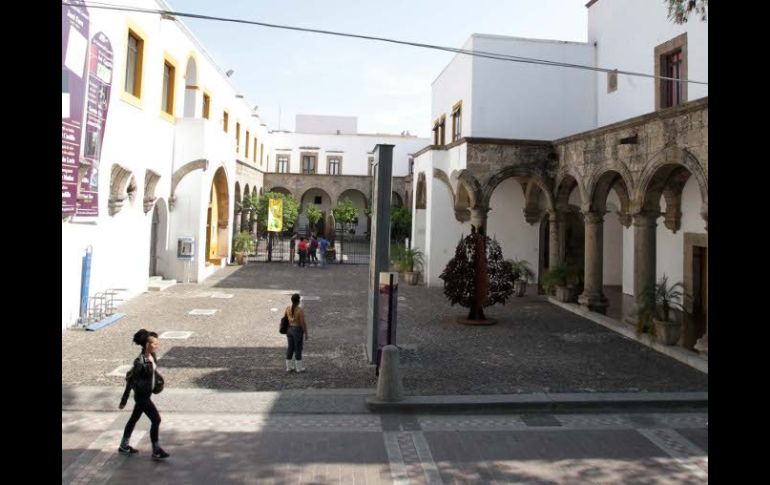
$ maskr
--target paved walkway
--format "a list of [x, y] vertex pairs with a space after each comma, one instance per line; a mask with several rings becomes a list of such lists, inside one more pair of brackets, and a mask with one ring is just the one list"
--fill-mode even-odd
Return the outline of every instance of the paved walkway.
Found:
[[707, 415], [701, 413], [655, 414], [424, 415], [322, 414], [162, 413], [161, 443], [172, 455], [165, 463], [151, 461], [147, 419], [140, 420], [130, 443], [141, 451], [130, 458], [115, 452], [129, 412], [62, 412], [62, 483], [228, 484], [259, 483], [423, 484], [466, 483], [598, 484], [605, 483], [708, 484], [708, 440]]
[[[119, 309], [128, 316], [96, 332], [68, 331], [62, 335], [62, 383], [70, 386], [123, 386], [121, 366], [130, 364], [139, 349], [130, 340], [137, 328], [192, 332], [188, 339], [163, 338], [159, 360], [169, 387], [237, 391], [279, 391], [291, 389], [374, 389], [374, 370], [364, 358], [367, 267], [347, 265], [302, 269], [284, 264], [254, 264], [226, 268], [202, 285], [182, 284], [160, 293], [147, 293], [128, 302]], [[498, 325], [481, 327], [459, 325], [453, 320], [467, 310], [449, 305], [440, 288], [413, 287], [401, 284], [399, 290], [397, 342], [401, 349], [405, 392], [418, 395], [552, 393], [708, 391], [708, 376], [534, 295], [511, 299], [507, 305], [490, 307], [486, 314], [498, 320]], [[285, 338], [277, 332], [278, 321], [292, 291], [302, 292], [311, 332], [304, 352], [308, 373], [287, 375], [283, 369]], [[190, 315], [195, 310], [215, 310], [213, 315]]]

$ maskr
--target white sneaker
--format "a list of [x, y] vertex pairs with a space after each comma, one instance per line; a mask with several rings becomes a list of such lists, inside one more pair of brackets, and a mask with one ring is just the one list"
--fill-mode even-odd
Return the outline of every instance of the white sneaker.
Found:
[[288, 359], [284, 362], [286, 362], [286, 372], [290, 372], [295, 370], [295, 369], [293, 361], [294, 360]]
[[301, 360], [296, 360], [296, 372], [301, 373], [306, 371], [305, 366], [304, 368], [303, 361]]

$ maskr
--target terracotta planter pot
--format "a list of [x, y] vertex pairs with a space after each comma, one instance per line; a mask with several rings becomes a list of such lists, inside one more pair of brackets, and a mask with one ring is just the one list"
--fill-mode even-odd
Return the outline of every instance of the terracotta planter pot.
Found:
[[417, 285], [419, 280], [419, 272], [405, 272], [403, 273], [405, 282], [410, 285]]
[[517, 297], [523, 297], [526, 292], [527, 285], [526, 281], [522, 280], [516, 280], [514, 283], [514, 295]]
[[573, 298], [572, 295], [573, 293], [572, 288], [564, 286], [556, 286], [556, 299], [561, 302], [571, 302]]
[[679, 322], [663, 321], [655, 319], [654, 320], [656, 339], [660, 344], [667, 345], [676, 345], [681, 335], [681, 325]]
[[245, 262], [245, 253], [241, 252], [235, 252], [234, 255], [235, 255], [236, 263], [240, 265], [243, 265]]

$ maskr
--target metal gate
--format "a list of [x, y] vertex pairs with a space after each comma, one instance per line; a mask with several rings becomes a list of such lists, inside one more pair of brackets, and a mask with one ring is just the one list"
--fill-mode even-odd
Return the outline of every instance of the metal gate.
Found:
[[290, 235], [270, 233], [257, 237], [255, 255], [250, 255], [249, 260], [260, 262], [293, 262], [292, 254], [293, 250], [293, 246]]
[[336, 262], [342, 264], [359, 264], [368, 265], [370, 260], [370, 239], [369, 235], [354, 235], [338, 228], [335, 233], [334, 248]]

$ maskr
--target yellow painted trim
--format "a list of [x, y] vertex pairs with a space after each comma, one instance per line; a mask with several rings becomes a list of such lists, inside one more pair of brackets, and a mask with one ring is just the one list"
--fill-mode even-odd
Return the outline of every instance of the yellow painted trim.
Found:
[[241, 126], [240, 121], [236, 119], [235, 132], [235, 142], [236, 147], [235, 149], [236, 153], [240, 154], [240, 138]]
[[188, 90], [199, 90], [200, 88], [199, 86], [195, 85], [185, 85], [185, 89]]
[[121, 100], [131, 105], [140, 109], [143, 109], [143, 105], [141, 99], [140, 99], [125, 91], [122, 91], [120, 97]]
[[462, 108], [462, 100], [457, 101], [452, 107], [452, 112], [459, 108]]
[[203, 115], [203, 98], [201, 99], [202, 107], [202, 116], [204, 119], [208, 119], [210, 120], [212, 109], [212, 98], [210, 92], [206, 88], [202, 88], [203, 94], [203, 96], [208, 96], [209, 100], [209, 112], [207, 117]]
[[223, 119], [224, 117], [223, 124], [223, 131], [226, 133], [230, 132], [229, 131], [229, 114], [228, 110], [224, 109], [223, 112]]
[[[166, 51], [163, 53], [164, 67], [166, 62], [173, 67], [173, 78], [171, 81], [170, 91], [169, 95], [171, 102], [171, 109], [170, 113], [166, 112], [163, 105], [160, 107], [161, 111], [161, 117], [165, 117], [162, 115], [169, 115], [172, 119], [174, 118], [177, 105], [176, 100], [176, 95], [177, 91], [176, 86], [178, 82], [178, 75], [177, 77], [179, 63], [173, 56]], [[161, 86], [161, 104], [162, 102], [162, 92], [163, 86]], [[161, 83], [163, 79], [161, 75]]]
[[[131, 19], [127, 17], [125, 33], [123, 37], [123, 61], [121, 93], [128, 95], [125, 97], [121, 96], [121, 99], [143, 110], [142, 99], [144, 83], [143, 80], [145, 72], [144, 67], [144, 54], [149, 45], [148, 37], [144, 30], [136, 23]], [[128, 37], [131, 32], [141, 40], [141, 48], [139, 51], [137, 61], [139, 77], [137, 77], [138, 89], [138, 97], [133, 93], [126, 91], [125, 80], [125, 73], [127, 66], [127, 59]]]
[[173, 124], [175, 124], [176, 120], [177, 119], [173, 116], [161, 110], [160, 114], [160, 118]]

